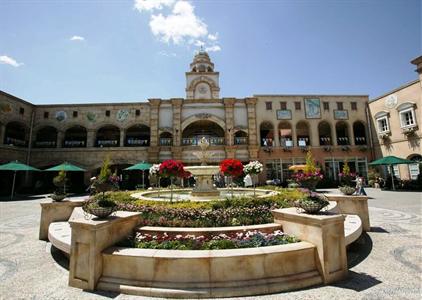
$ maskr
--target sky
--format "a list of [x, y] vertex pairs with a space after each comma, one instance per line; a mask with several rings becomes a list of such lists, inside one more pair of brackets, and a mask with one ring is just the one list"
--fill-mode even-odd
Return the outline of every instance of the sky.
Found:
[[150, 98], [167, 98], [185, 97], [185, 75], [194, 54], [201, 46], [206, 49], [220, 74], [220, 97], [249, 97], [255, 94], [359, 94], [373, 98], [418, 78], [410, 61], [422, 54], [421, 27], [421, 0], [300, 1], [266, 0], [200, 0], [196, 1], [174, 0], [0, 0], [0, 89], [34, 104], [116, 102], [143, 102]]

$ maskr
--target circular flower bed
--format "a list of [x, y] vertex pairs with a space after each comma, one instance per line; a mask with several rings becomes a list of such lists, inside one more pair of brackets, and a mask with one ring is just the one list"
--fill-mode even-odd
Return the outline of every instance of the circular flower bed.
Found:
[[212, 236], [204, 236], [184, 235], [170, 236], [165, 233], [161, 235], [153, 235], [142, 233], [137, 233], [135, 237], [131, 242], [133, 247], [140, 248], [157, 249], [180, 250], [210, 250], [227, 249], [248, 248], [279, 245], [298, 242], [300, 241], [296, 238], [285, 234], [281, 231], [278, 230], [271, 233], [265, 233], [257, 231], [251, 231], [232, 234], [220, 234]]
[[118, 206], [117, 210], [134, 211], [142, 213], [141, 218], [141, 225], [148, 226], [179, 227], [216, 227], [264, 224], [273, 222], [272, 209], [289, 207], [293, 206], [294, 201], [301, 199], [306, 195], [302, 192], [297, 190], [280, 189], [278, 195], [266, 198], [231, 198], [221, 201], [197, 202], [182, 201], [173, 203], [160, 201], [144, 201], [131, 198], [128, 193], [122, 192], [116, 192], [105, 195], [116, 202]]

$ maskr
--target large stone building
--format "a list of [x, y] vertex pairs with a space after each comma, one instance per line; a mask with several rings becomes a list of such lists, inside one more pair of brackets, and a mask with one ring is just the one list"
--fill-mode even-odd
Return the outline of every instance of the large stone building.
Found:
[[34, 105], [4, 92], [0, 92], [0, 163], [16, 159], [41, 168], [68, 161], [79, 165], [90, 171], [85, 173], [85, 183], [97, 170], [108, 155], [113, 165], [120, 168], [140, 161], [157, 162], [172, 158], [183, 161], [187, 165], [199, 162], [193, 153], [198, 150], [197, 143], [201, 137], [206, 136], [211, 143], [212, 161], [216, 163], [225, 158], [237, 158], [245, 162], [257, 159], [264, 163], [266, 171], [262, 178], [278, 178], [284, 181], [289, 177], [289, 165], [304, 163], [307, 149], [312, 149], [314, 156], [330, 178], [335, 179], [346, 158], [352, 168], [363, 175], [367, 175], [367, 162], [375, 157], [371, 136], [375, 133], [371, 126], [367, 95], [256, 95], [245, 98], [220, 98], [219, 75], [206, 52], [200, 51], [194, 58], [186, 75], [186, 97], [167, 99], [156, 98], [136, 103]]
[[422, 147], [421, 143], [422, 131], [422, 114], [421, 110], [422, 102], [422, 55], [411, 62], [416, 65], [419, 78], [370, 101], [369, 105], [374, 127], [373, 139], [377, 157], [393, 155], [398, 157], [405, 158], [415, 161], [415, 164], [405, 165], [398, 165], [394, 166], [394, 174], [397, 178], [404, 179], [416, 179], [420, 171], [418, 162], [422, 162]]

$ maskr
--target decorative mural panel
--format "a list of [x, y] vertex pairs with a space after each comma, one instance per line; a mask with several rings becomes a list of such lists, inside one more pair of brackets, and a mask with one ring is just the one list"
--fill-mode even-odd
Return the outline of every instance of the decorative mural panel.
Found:
[[97, 118], [97, 115], [93, 112], [88, 112], [86, 116], [87, 120], [92, 123], [95, 123]]
[[129, 115], [129, 111], [126, 109], [121, 109], [117, 112], [116, 117], [116, 119], [121, 122], [123, 122], [127, 119]]
[[55, 115], [55, 119], [60, 122], [63, 122], [67, 120], [67, 113], [64, 111], [57, 111]]
[[339, 120], [348, 120], [348, 111], [346, 110], [334, 110], [334, 119]]
[[314, 119], [321, 118], [321, 114], [320, 99], [318, 98], [306, 98], [308, 99], [304, 99], [305, 115], [306, 118], [309, 119]]
[[280, 120], [291, 120], [292, 118], [292, 114], [291, 110], [278, 110], [276, 111], [277, 119]]
[[10, 104], [8, 103], [0, 103], [0, 111], [4, 113], [10, 113], [12, 110], [12, 108]]

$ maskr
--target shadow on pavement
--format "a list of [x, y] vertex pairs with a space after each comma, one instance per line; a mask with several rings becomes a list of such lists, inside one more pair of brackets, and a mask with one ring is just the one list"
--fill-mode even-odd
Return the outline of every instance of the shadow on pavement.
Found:
[[372, 241], [370, 237], [367, 233], [363, 233], [357, 240], [348, 246], [347, 250], [347, 254], [348, 268], [352, 268], [360, 263], [366, 259], [372, 251], [373, 245]]
[[69, 270], [69, 258], [60, 250], [51, 245], [50, 253], [55, 262], [61, 267], [67, 270]]
[[370, 232], [379, 233], [390, 233], [390, 232], [386, 230], [381, 227], [371, 227], [371, 228]]
[[379, 280], [372, 276], [365, 273], [359, 273], [349, 270], [348, 278], [346, 280], [333, 284], [332, 285], [332, 286], [349, 289], [359, 292], [360, 292], [373, 287], [383, 282]]

